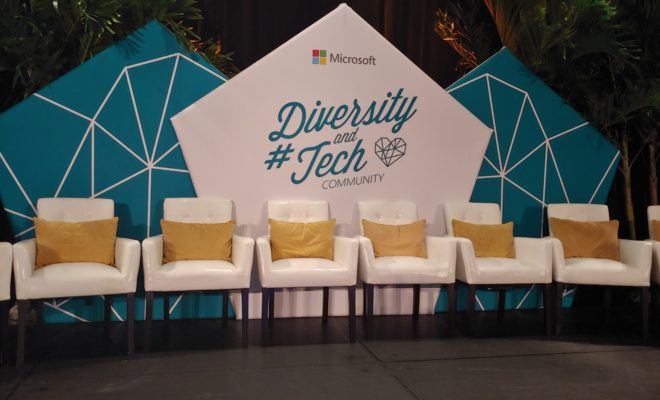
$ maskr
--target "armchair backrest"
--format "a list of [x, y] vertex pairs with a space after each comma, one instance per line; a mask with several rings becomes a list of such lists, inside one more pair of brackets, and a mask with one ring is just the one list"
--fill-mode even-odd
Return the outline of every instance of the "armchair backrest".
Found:
[[[547, 212], [548, 218], [555, 217], [553, 218], [568, 219], [578, 221], [609, 221], [609, 211], [607, 205], [589, 204], [576, 204], [549, 204], [547, 207]], [[553, 236], [551, 228], [549, 224], [549, 231], [551, 236]]]
[[94, 220], [114, 218], [114, 202], [110, 199], [88, 198], [40, 198], [37, 203], [37, 214], [39, 218], [46, 220], [72, 222], [82, 222]]
[[649, 206], [647, 210], [647, 214], [649, 230], [649, 238], [653, 240], [657, 240], [660, 239], [660, 238], [655, 238], [653, 233], [652, 222], [654, 220], [660, 220], [660, 205], [657, 205], [653, 206]]
[[377, 223], [391, 225], [397, 225], [413, 223], [418, 220], [417, 206], [416, 203], [409, 201], [366, 201], [358, 203], [360, 218], [360, 229], [363, 235], [362, 219]]
[[164, 219], [169, 221], [189, 223], [223, 223], [232, 220], [232, 214], [233, 208], [231, 200], [215, 198], [168, 198], [164, 200]]
[[327, 201], [268, 201], [268, 217], [279, 221], [304, 223], [324, 221], [329, 219], [329, 206]]
[[453, 236], [453, 231], [452, 220], [458, 220], [469, 223], [478, 224], [489, 224], [493, 225], [502, 223], [502, 218], [499, 204], [495, 203], [482, 203], [460, 202], [451, 202], [443, 204], [443, 208], [445, 221], [446, 230], [448, 236]]

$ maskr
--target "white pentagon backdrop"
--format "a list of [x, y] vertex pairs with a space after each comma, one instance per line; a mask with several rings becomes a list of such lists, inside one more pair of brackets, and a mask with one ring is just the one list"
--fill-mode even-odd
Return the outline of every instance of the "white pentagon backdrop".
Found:
[[[329, 201], [331, 216], [337, 220], [337, 234], [351, 236], [359, 233], [358, 201], [379, 199], [412, 200], [418, 204], [419, 218], [428, 220], [428, 234], [444, 235], [443, 218], [437, 205], [446, 201], [468, 201], [490, 137], [490, 130], [346, 5], [342, 5], [235, 77], [172, 118], [197, 195], [229, 198], [234, 201], [239, 234], [256, 237], [267, 233], [266, 204], [268, 200], [299, 199], [320, 199]], [[312, 316], [321, 314], [321, 290], [290, 290], [277, 297], [276, 316]], [[377, 292], [375, 312], [391, 314], [409, 313], [412, 307], [412, 290], [402, 288], [390, 288]], [[347, 299], [337, 288], [331, 295], [330, 314], [341, 315], [347, 314]], [[428, 288], [423, 291], [420, 312], [433, 313], [438, 289]], [[251, 301], [250, 317], [260, 316], [259, 301]], [[259, 296], [256, 268], [253, 272], [253, 296]]]

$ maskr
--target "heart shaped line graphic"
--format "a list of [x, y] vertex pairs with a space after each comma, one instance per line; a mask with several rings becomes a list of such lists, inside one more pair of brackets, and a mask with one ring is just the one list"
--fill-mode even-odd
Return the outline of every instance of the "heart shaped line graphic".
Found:
[[390, 141], [387, 137], [380, 137], [375, 143], [375, 153], [387, 168], [393, 164], [406, 154], [406, 143], [403, 139], [399, 138]]

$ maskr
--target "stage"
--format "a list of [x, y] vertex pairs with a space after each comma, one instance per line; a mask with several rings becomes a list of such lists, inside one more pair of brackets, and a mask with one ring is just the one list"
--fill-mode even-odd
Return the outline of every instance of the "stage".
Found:
[[[358, 324], [358, 342], [348, 343], [345, 317], [330, 318], [327, 327], [322, 327], [320, 318], [275, 319], [270, 341], [261, 343], [259, 320], [250, 321], [250, 346], [246, 350], [241, 347], [240, 321], [230, 321], [226, 329], [219, 320], [170, 321], [168, 330], [161, 321], [154, 323], [153, 351], [125, 358], [125, 327], [120, 322], [112, 325], [104, 346], [99, 345], [104, 335], [103, 324], [49, 324], [45, 326], [43, 346], [30, 346], [29, 364], [19, 371], [15, 367], [0, 369], [0, 396], [4, 399], [146, 399], [276, 399], [299, 398], [330, 399], [508, 399], [569, 398], [592, 399], [655, 398], [660, 388], [656, 373], [660, 364], [660, 352], [656, 342], [643, 343], [639, 334], [637, 309], [614, 309], [609, 325], [603, 325], [603, 308], [585, 308], [566, 310], [563, 336], [544, 337], [542, 310], [525, 310], [506, 314], [504, 323], [498, 325], [495, 312], [477, 313], [475, 336], [468, 336], [464, 313], [457, 314], [461, 333], [448, 338], [444, 314], [421, 316], [417, 324], [412, 324], [410, 315], [376, 317], [374, 339], [365, 340], [360, 320]], [[142, 324], [138, 322], [136, 332], [138, 351], [141, 344]], [[38, 333], [35, 326], [28, 330], [33, 341]]]

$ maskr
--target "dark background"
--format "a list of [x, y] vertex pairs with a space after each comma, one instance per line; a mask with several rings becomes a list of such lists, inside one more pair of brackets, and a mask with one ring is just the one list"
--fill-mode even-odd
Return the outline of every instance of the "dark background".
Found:
[[459, 77], [454, 69], [457, 59], [453, 51], [433, 31], [436, 10], [449, 1], [431, 0], [357, 0], [351, 1], [317, 0], [281, 0], [273, 1], [251, 0], [238, 1], [234, 0], [200, 0], [204, 20], [197, 25], [198, 32], [205, 39], [213, 38], [221, 40], [223, 52], [235, 52], [234, 57], [236, 64], [240, 69], [244, 69], [276, 48], [343, 3], [347, 4], [438, 83], [445, 88]]

